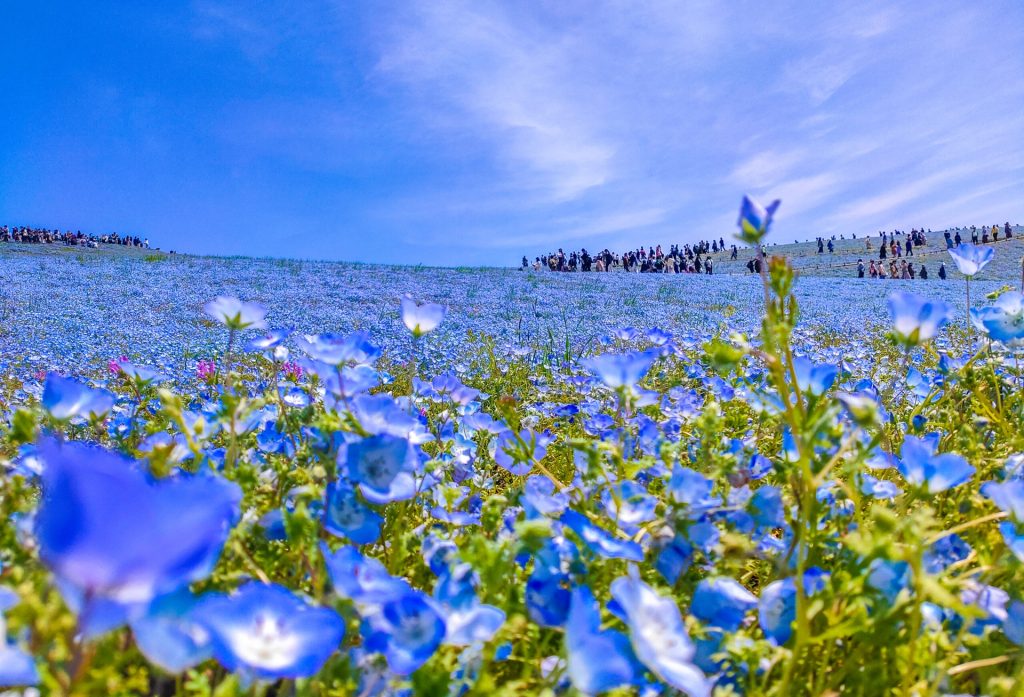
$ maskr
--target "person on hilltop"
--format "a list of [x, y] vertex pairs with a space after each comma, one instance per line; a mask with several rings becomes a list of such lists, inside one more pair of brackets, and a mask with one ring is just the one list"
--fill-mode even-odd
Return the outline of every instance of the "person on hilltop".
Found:
[[865, 267], [862, 259], [858, 259], [857, 266], [857, 270], [858, 278], [865, 278]]
[[920, 268], [919, 275], [920, 280], [928, 280], [928, 274], [927, 269], [923, 263]]
[[946, 280], [947, 274], [945, 266], [944, 261], [940, 261], [940, 266], [938, 271], [938, 275], [941, 280]]
[[1007, 240], [1012, 239], [1013, 235], [1011, 227], [1008, 221], [1004, 224], [1004, 235]]

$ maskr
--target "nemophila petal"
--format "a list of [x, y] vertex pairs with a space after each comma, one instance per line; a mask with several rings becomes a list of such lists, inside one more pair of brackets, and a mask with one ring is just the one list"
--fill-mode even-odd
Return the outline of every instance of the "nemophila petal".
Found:
[[272, 352], [274, 348], [280, 346], [292, 334], [293, 330], [289, 329], [276, 329], [270, 331], [264, 336], [253, 339], [246, 343], [245, 350], [251, 352]]
[[16, 645], [7, 643], [4, 638], [0, 636], [0, 685], [8, 687], [24, 687], [37, 685], [40, 680], [34, 657]]
[[[758, 620], [763, 632], [774, 645], [785, 645], [792, 636], [796, 612], [796, 600], [797, 590], [793, 577], [771, 582], [765, 586], [758, 601]], [[812, 596], [822, 590], [827, 582], [829, 575], [818, 568], [811, 568], [804, 573], [804, 593], [808, 596]]]
[[371, 606], [379, 606], [403, 595], [409, 590], [408, 581], [390, 575], [382, 563], [376, 559], [364, 556], [353, 547], [345, 546], [334, 552], [330, 551], [325, 544], [320, 544], [327, 570], [336, 593], [360, 605]]
[[333, 609], [313, 606], [281, 585], [250, 582], [230, 595], [214, 594], [204, 598], [194, 610], [194, 617], [208, 633], [214, 657], [227, 669], [261, 680], [292, 679], [309, 677], [317, 673], [339, 646], [345, 634], [345, 622]]
[[632, 541], [619, 538], [592, 523], [586, 516], [570, 509], [565, 511], [561, 517], [561, 522], [571, 529], [593, 552], [605, 558], [622, 559], [638, 562], [643, 561], [643, 550], [638, 543]]
[[876, 498], [885, 500], [894, 498], [903, 492], [894, 482], [877, 478], [870, 475], [864, 474], [861, 479], [861, 493]]
[[298, 337], [294, 340], [297, 346], [311, 358], [332, 366], [344, 364], [372, 364], [381, 355], [381, 349], [372, 343], [369, 333], [362, 331], [356, 331], [345, 335], [337, 334], [304, 335]]
[[1024, 646], [1024, 604], [1020, 601], [1012, 601], [1006, 611], [1006, 617], [1003, 622], [1003, 632], [1010, 641], [1019, 646]]
[[1006, 343], [1016, 341], [1024, 338], [1024, 295], [1017, 291], [1008, 291], [999, 296], [992, 308], [987, 308], [988, 312], [980, 318], [983, 328], [993, 340]]
[[910, 565], [903, 561], [890, 561], [885, 559], [877, 558], [872, 561], [868, 569], [867, 584], [882, 594], [891, 605], [901, 591], [908, 587], [911, 579], [911, 572]]
[[640, 676], [639, 666], [630, 642], [623, 633], [613, 630], [601, 630], [600, 608], [589, 588], [585, 586], [578, 586], [572, 591], [570, 611], [566, 625], [565, 642], [568, 659], [568, 673], [573, 686], [584, 694], [595, 695], [620, 687], [634, 684]]
[[324, 509], [324, 527], [331, 534], [348, 539], [360, 545], [375, 542], [379, 537], [384, 518], [360, 501], [354, 489], [346, 484], [334, 482], [328, 486], [326, 496], [326, 505]]
[[1002, 624], [1008, 617], [1007, 606], [1009, 602], [1009, 594], [1002, 589], [995, 586], [969, 581], [960, 593], [960, 601], [979, 610], [982, 614], [981, 619], [975, 619], [971, 628], [972, 633], [979, 634], [983, 633], [985, 627]]
[[995, 251], [993, 247], [979, 246], [968, 243], [963, 243], [948, 250], [960, 272], [966, 276], [974, 276], [982, 270], [990, 263], [994, 256]]
[[521, 502], [528, 517], [547, 516], [558, 517], [567, 509], [569, 501], [568, 496], [565, 492], [556, 492], [554, 484], [547, 476], [535, 475], [528, 478], [524, 485]]
[[196, 620], [193, 613], [199, 601], [187, 588], [157, 599], [149, 608], [144, 615], [131, 622], [132, 633], [137, 646], [146, 659], [166, 672], [176, 674], [195, 666], [213, 656], [208, 633]]
[[76, 587], [92, 600], [106, 598], [124, 603], [142, 603], [189, 582], [204, 579], [211, 571], [238, 516], [241, 492], [238, 486], [214, 475], [197, 475], [153, 482], [129, 461], [106, 450], [74, 443], [59, 445], [48, 440], [39, 447], [45, 466], [43, 477], [43, 498], [35, 524], [42, 559], [60, 578]]
[[673, 470], [667, 489], [675, 502], [684, 505], [694, 513], [702, 513], [713, 509], [721, 505], [720, 497], [711, 495], [715, 484], [709, 478], [689, 468], [676, 465]]
[[1012, 479], [1001, 483], [993, 481], [985, 482], [980, 489], [981, 493], [991, 500], [1001, 510], [1009, 514], [1012, 519], [1017, 522], [1024, 522], [1024, 480]]
[[266, 328], [265, 318], [267, 311], [265, 307], [257, 303], [244, 302], [235, 297], [227, 296], [220, 296], [204, 305], [204, 310], [208, 316], [231, 329], [238, 330], [250, 328], [259, 329]]
[[974, 468], [961, 456], [953, 454], [935, 454], [934, 439], [916, 437], [908, 435], [904, 439], [898, 469], [908, 482], [933, 494], [961, 485], [973, 476]]
[[794, 371], [796, 375], [797, 386], [801, 391], [817, 396], [823, 394], [832, 386], [838, 373], [838, 367], [828, 364], [817, 364], [805, 357], [795, 357], [793, 363]]
[[656, 569], [665, 579], [668, 583], [674, 585], [680, 576], [690, 568], [693, 556], [693, 545], [680, 533], [659, 545], [654, 565]]
[[786, 525], [784, 504], [781, 490], [777, 487], [768, 485], [760, 487], [753, 495], [748, 503], [748, 509], [757, 525], [762, 527], [777, 528]]
[[436, 329], [444, 319], [447, 309], [442, 305], [426, 302], [418, 305], [411, 297], [402, 297], [401, 302], [401, 315], [403, 323], [416, 338]]
[[732, 578], [724, 577], [704, 578], [694, 591], [690, 612], [707, 624], [728, 631], [735, 631], [740, 627], [747, 612], [757, 605], [757, 598]]
[[66, 378], [54, 373], [49, 373], [46, 378], [41, 402], [45, 409], [56, 419], [70, 419], [81, 416], [86, 417], [98, 417], [107, 414], [114, 405], [114, 395], [107, 390], [93, 388], [71, 378]]
[[632, 566], [630, 575], [613, 580], [610, 593], [624, 613], [632, 645], [637, 658], [661, 680], [690, 697], [703, 697], [711, 694], [711, 685], [702, 672], [693, 663], [695, 649], [687, 633], [679, 609], [674, 600], [660, 595], [649, 586], [640, 580]]
[[445, 613], [444, 621], [446, 628], [444, 644], [454, 646], [469, 646], [485, 643], [493, 637], [505, 622], [506, 616], [505, 612], [495, 606], [483, 604], [478, 602], [467, 606], [452, 609]]
[[763, 206], [748, 196], [744, 196], [741, 207], [737, 224], [740, 228], [740, 239], [750, 244], [757, 244], [769, 230], [775, 213], [781, 203], [780, 199], [776, 200], [766, 207]]
[[418, 591], [410, 589], [404, 594], [385, 603], [378, 614], [373, 615], [369, 620], [383, 645], [383, 652], [389, 668], [396, 674], [404, 676], [413, 673], [433, 655], [445, 637], [446, 630], [445, 621], [424, 595]]
[[510, 430], [504, 430], [491, 441], [489, 448], [490, 455], [498, 465], [517, 476], [524, 476], [533, 470], [534, 462], [543, 459], [547, 452], [547, 446], [553, 439], [545, 433], [539, 434], [530, 429], [523, 429], [517, 434]]
[[581, 362], [583, 366], [592, 372], [608, 387], [613, 389], [634, 387], [640, 382], [658, 357], [658, 353], [654, 351], [632, 352], [621, 354], [607, 353], [585, 359]]
[[1011, 552], [1019, 560], [1024, 562], [1024, 530], [1016, 523], [1012, 521], [1004, 521], [999, 524], [999, 529], [1005, 543]]
[[628, 533], [635, 533], [639, 524], [654, 519], [657, 499], [651, 495], [641, 486], [634, 481], [614, 483], [601, 492], [601, 501], [610, 518], [616, 522], [620, 528]]
[[899, 291], [891, 294], [887, 300], [894, 333], [903, 343], [916, 344], [933, 339], [952, 316], [953, 310], [947, 303], [940, 301], [933, 301], [909, 292]]
[[407, 439], [385, 434], [365, 438], [348, 445], [344, 455], [344, 462], [351, 480], [381, 493], [388, 491], [389, 487], [398, 475], [411, 467], [411, 446]]
[[949, 534], [934, 542], [924, 555], [924, 562], [925, 568], [929, 573], [938, 574], [953, 564], [962, 561], [968, 557], [972, 551], [970, 545], [957, 534]]

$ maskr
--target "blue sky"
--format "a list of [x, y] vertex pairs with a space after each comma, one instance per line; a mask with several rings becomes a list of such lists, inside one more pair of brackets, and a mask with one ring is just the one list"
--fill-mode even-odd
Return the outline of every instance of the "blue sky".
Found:
[[830, 234], [1024, 220], [1024, 3], [1016, 0], [977, 2], [662, 2], [658, 0], [516, 2], [454, 1], [253, 3], [247, 0], [200, 0], [190, 3], [5, 3], [1, 9], [0, 222], [100, 231], [135, 231], [160, 246], [184, 251], [417, 263], [509, 265], [557, 247], [624, 247], [731, 235], [741, 194], [784, 199], [773, 236], [779, 242]]

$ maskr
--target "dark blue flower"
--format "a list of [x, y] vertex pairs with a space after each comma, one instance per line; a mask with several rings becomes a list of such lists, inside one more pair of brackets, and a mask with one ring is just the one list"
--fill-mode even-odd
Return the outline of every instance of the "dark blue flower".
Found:
[[600, 556], [607, 558], [613, 558], [639, 562], [643, 560], [643, 551], [639, 544], [630, 540], [624, 540], [617, 537], [590, 522], [587, 517], [573, 510], [569, 509], [562, 514], [561, 522], [571, 529], [591, 550]]
[[349, 485], [339, 482], [334, 482], [328, 486], [326, 494], [326, 505], [324, 511], [324, 525], [326, 530], [333, 535], [347, 538], [359, 545], [373, 543], [379, 538], [381, 526], [384, 521], [383, 517], [371, 509], [360, 500], [355, 490]]
[[738, 630], [747, 612], [757, 606], [757, 598], [736, 581], [727, 577], [706, 578], [700, 582], [694, 592], [691, 603], [691, 613], [709, 625], [731, 632]]
[[588, 586], [579, 586], [572, 591], [570, 612], [566, 626], [565, 641], [568, 659], [568, 672], [573, 686], [582, 693], [592, 695], [635, 683], [640, 675], [639, 665], [629, 641], [625, 635], [615, 630], [601, 630], [600, 608]]

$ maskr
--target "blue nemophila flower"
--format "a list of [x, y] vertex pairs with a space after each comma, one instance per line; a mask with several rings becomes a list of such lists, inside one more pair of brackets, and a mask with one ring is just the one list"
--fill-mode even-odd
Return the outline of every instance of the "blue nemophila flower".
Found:
[[608, 353], [584, 359], [582, 365], [592, 371], [608, 387], [614, 389], [635, 387], [644, 377], [659, 355], [656, 351], [650, 350], [641, 352], [632, 352], [621, 354]]
[[430, 303], [417, 304], [412, 298], [406, 296], [401, 299], [401, 315], [404, 325], [412, 332], [414, 337], [418, 338], [436, 329], [444, 319], [446, 312], [446, 308], [440, 304]]
[[721, 506], [721, 497], [711, 495], [715, 484], [712, 480], [693, 470], [676, 464], [673, 469], [671, 477], [667, 486], [668, 491], [675, 502], [686, 506], [692, 518]]
[[534, 518], [544, 516], [559, 517], [568, 507], [569, 499], [565, 492], [556, 492], [554, 484], [547, 476], [535, 475], [528, 478], [524, 486], [520, 501], [528, 518]]
[[313, 606], [281, 585], [250, 582], [231, 595], [211, 594], [203, 599], [194, 611], [195, 618], [209, 634], [210, 645], [217, 660], [230, 671], [237, 671], [249, 678], [268, 680], [305, 678], [316, 674], [341, 643], [345, 632], [345, 622], [333, 609]]
[[147, 610], [143, 616], [131, 622], [132, 633], [139, 649], [149, 662], [172, 674], [178, 674], [201, 663], [212, 656], [208, 633], [196, 620], [194, 611], [200, 602], [186, 587], [178, 591], [158, 598]]
[[601, 501], [609, 517], [617, 523], [620, 528], [628, 534], [635, 534], [640, 523], [646, 522], [654, 519], [657, 499], [649, 494], [645, 488], [633, 481], [626, 481], [611, 484], [601, 492]]
[[101, 448], [72, 443], [62, 445], [47, 440], [39, 447], [43, 463], [43, 499], [36, 518], [36, 531], [42, 559], [64, 583], [79, 592], [87, 602], [107, 600], [126, 605], [145, 604], [157, 596], [206, 577], [212, 571], [230, 531], [238, 517], [241, 492], [237, 485], [212, 474], [153, 481], [130, 461]]
[[993, 258], [995, 250], [991, 247], [978, 246], [968, 243], [962, 243], [958, 246], [948, 250], [960, 272], [966, 276], [971, 277], [983, 270]]
[[78, 417], [94, 418], [103, 416], [110, 411], [114, 403], [114, 395], [106, 390], [89, 387], [74, 379], [63, 377], [55, 373], [48, 373], [46, 379], [41, 402], [43, 406], [54, 418], [63, 420]]
[[805, 357], [795, 357], [793, 363], [798, 388], [803, 392], [816, 396], [820, 396], [830, 388], [834, 382], [838, 373], [838, 367], [825, 363], [817, 364]]
[[899, 487], [893, 482], [877, 478], [867, 474], [863, 474], [862, 476], [860, 489], [862, 493], [879, 499], [892, 499], [902, 493]]
[[365, 438], [349, 444], [344, 453], [344, 459], [350, 479], [366, 488], [382, 495], [387, 493], [395, 479], [400, 473], [411, 469], [414, 456], [411, 445], [407, 439], [385, 434]]
[[938, 574], [950, 566], [967, 558], [972, 551], [970, 545], [957, 534], [949, 534], [934, 542], [924, 555], [925, 568], [929, 573]]
[[898, 469], [908, 482], [933, 494], [961, 485], [972, 477], [975, 470], [962, 456], [950, 453], [935, 454], [937, 440], [934, 436], [922, 438], [908, 435], [904, 439]]
[[643, 551], [639, 544], [630, 540], [624, 540], [615, 536], [592, 523], [586, 516], [569, 508], [561, 515], [561, 522], [568, 527], [595, 553], [605, 558], [623, 559], [638, 562], [643, 561]]
[[563, 536], [548, 538], [534, 556], [534, 564], [532, 572], [527, 580], [525, 591], [525, 602], [531, 619], [542, 626], [560, 626], [564, 624], [568, 613], [570, 601], [569, 587], [571, 583], [568, 572], [569, 566], [576, 558], [578, 554], [575, 546], [567, 541]]
[[1008, 593], [1000, 588], [970, 580], [961, 591], [960, 599], [963, 604], [973, 607], [982, 612], [982, 618], [975, 618], [971, 628], [971, 632], [978, 635], [982, 634], [987, 626], [1001, 625], [1007, 618], [1007, 606], [1010, 599]]
[[768, 233], [773, 217], [781, 202], [777, 199], [765, 208], [748, 196], [744, 196], [737, 223], [740, 228], [740, 239], [749, 244], [758, 244], [763, 237]]
[[881, 593], [891, 605], [894, 602], [901, 591], [908, 587], [911, 577], [911, 567], [906, 561], [892, 561], [880, 558], [875, 558], [868, 567], [867, 585]]
[[785, 515], [785, 509], [781, 491], [777, 486], [761, 486], [753, 495], [747, 505], [748, 510], [756, 524], [763, 528], [778, 528], [786, 526]]
[[331, 534], [348, 539], [360, 545], [372, 543], [378, 539], [384, 519], [360, 500], [355, 490], [346, 483], [334, 482], [327, 487], [326, 500], [323, 517], [325, 529]]
[[687, 633], [678, 607], [672, 599], [661, 595], [639, 579], [635, 567], [631, 567], [629, 576], [618, 578], [611, 583], [611, 594], [625, 615], [631, 642], [637, 658], [662, 681], [691, 697], [704, 697], [710, 694], [711, 686], [702, 672], [693, 663], [695, 648]]
[[661, 544], [655, 563], [655, 567], [670, 584], [674, 585], [681, 574], [686, 572], [691, 565], [694, 549], [692, 544], [681, 534], [677, 534]]
[[335, 334], [307, 335], [301, 336], [295, 339], [296, 345], [311, 358], [331, 366], [346, 364], [366, 365], [371, 364], [380, 356], [381, 352], [380, 348], [371, 343], [369, 333], [362, 331], [356, 331], [345, 335]]
[[225, 296], [220, 296], [204, 305], [204, 310], [208, 316], [233, 330], [240, 330], [249, 328], [258, 329], [266, 328], [265, 318], [267, 311], [265, 307], [257, 303], [244, 302], [235, 297]]
[[584, 694], [593, 695], [636, 683], [640, 676], [639, 664], [629, 641], [623, 633], [615, 630], [601, 630], [600, 608], [588, 586], [578, 586], [572, 591], [570, 611], [566, 625], [565, 640], [568, 659], [568, 672], [573, 686]]
[[330, 579], [336, 593], [351, 600], [359, 606], [376, 607], [402, 596], [411, 588], [406, 580], [391, 576], [381, 562], [375, 559], [361, 555], [354, 547], [345, 546], [332, 553], [323, 542], [321, 548]]
[[1001, 483], [992, 481], [986, 482], [980, 488], [981, 493], [990, 499], [1001, 510], [1009, 514], [1013, 521], [1024, 524], [1024, 480], [1013, 479]]
[[947, 303], [940, 301], [932, 301], [912, 293], [900, 291], [890, 294], [888, 301], [889, 312], [893, 323], [893, 335], [901, 342], [907, 345], [916, 345], [934, 338], [942, 326], [947, 323], [952, 316], [952, 309]]
[[[770, 583], [762, 589], [758, 605], [758, 619], [762, 630], [771, 642], [776, 645], [785, 645], [792, 636], [792, 625], [795, 620], [797, 588], [793, 578], [787, 578]], [[815, 567], [809, 569], [804, 573], [803, 582], [805, 595], [812, 596], [823, 590], [830, 575]]]
[[434, 590], [434, 598], [444, 608], [444, 621], [446, 629], [444, 644], [455, 646], [467, 646], [481, 644], [491, 639], [505, 621], [506, 615], [499, 608], [481, 603], [476, 593], [477, 576], [470, 565], [463, 563], [458, 563], [443, 571]]
[[250, 340], [246, 345], [245, 350], [251, 352], [267, 352], [272, 353], [274, 349], [282, 345], [285, 340], [293, 333], [293, 329], [276, 329], [270, 331], [264, 336]]
[[1024, 604], [1020, 601], [1012, 601], [1006, 611], [1006, 617], [1003, 623], [1003, 632], [1010, 641], [1020, 646], [1024, 646]]
[[[0, 636], [0, 685], [10, 687], [24, 687], [37, 685], [39, 681], [39, 675], [33, 657], [15, 644], [8, 643], [5, 636]], [[2, 633], [4, 622], [0, 618], [0, 633]]]
[[446, 629], [444, 620], [424, 594], [410, 588], [406, 593], [385, 603], [379, 611], [367, 618], [372, 631], [366, 640], [368, 649], [383, 653], [390, 669], [396, 674], [404, 676], [412, 673], [429, 660], [445, 637]]
[[1024, 295], [1016, 291], [1010, 291], [1000, 295], [992, 307], [980, 308], [978, 316], [983, 329], [991, 339], [1007, 344], [1013, 344], [1024, 338]]
[[523, 429], [517, 434], [510, 430], [504, 430], [495, 438], [491, 440], [489, 447], [490, 455], [498, 465], [517, 476], [524, 476], [532, 471], [534, 462], [543, 459], [547, 452], [547, 447], [555, 438], [548, 433], [537, 433], [530, 429]]
[[757, 605], [757, 598], [732, 578], [724, 577], [704, 578], [698, 585], [694, 592], [690, 612], [707, 624], [730, 632], [739, 629], [746, 613]]

